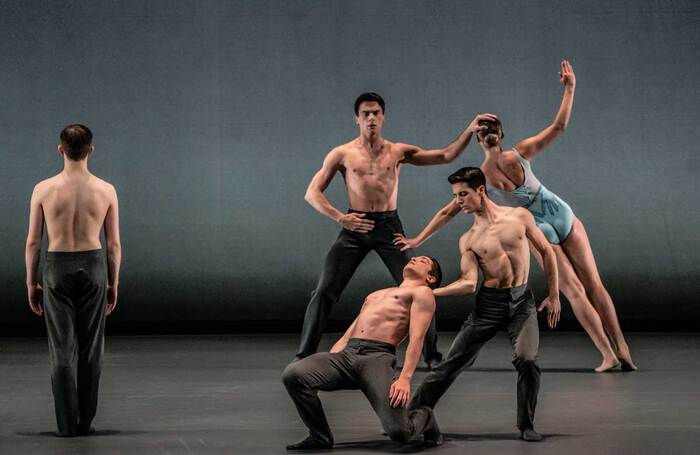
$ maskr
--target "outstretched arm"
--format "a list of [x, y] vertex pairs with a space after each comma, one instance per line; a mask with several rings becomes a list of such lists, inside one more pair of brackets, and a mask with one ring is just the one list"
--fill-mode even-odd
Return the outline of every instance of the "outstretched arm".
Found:
[[450, 163], [458, 157], [466, 147], [471, 139], [472, 134], [487, 127], [478, 125], [481, 120], [496, 120], [495, 116], [491, 114], [478, 114], [457, 139], [444, 148], [431, 150], [425, 150], [417, 146], [405, 144], [398, 144], [402, 147], [404, 155], [402, 162], [415, 165], [426, 165], [445, 164]]
[[323, 193], [341, 167], [342, 155], [342, 151], [336, 148], [327, 155], [320, 170], [313, 177], [305, 193], [305, 200], [315, 209], [322, 214], [337, 222], [347, 229], [361, 233], [365, 233], [370, 232], [374, 226], [374, 221], [363, 219], [364, 214], [351, 213], [345, 214], [340, 211], [333, 206]]
[[548, 324], [550, 328], [554, 328], [557, 324], [560, 318], [561, 305], [559, 299], [559, 290], [558, 271], [555, 252], [541, 231], [537, 226], [531, 213], [525, 209], [519, 209], [525, 222], [527, 238], [535, 249], [543, 258], [544, 271], [547, 279], [548, 287], [548, 297], [541, 304], [538, 308], [538, 312], [546, 308], [548, 313]]
[[529, 159], [546, 147], [566, 129], [571, 115], [576, 82], [572, 66], [569, 61], [561, 61], [560, 81], [564, 88], [563, 96], [560, 107], [552, 124], [541, 131], [536, 135], [519, 142], [516, 147], [518, 151], [524, 158]]
[[421, 287], [416, 289], [410, 311], [409, 334], [409, 341], [404, 359], [404, 364], [398, 379], [391, 384], [390, 391], [390, 403], [392, 407], [405, 406], [410, 398], [410, 382], [418, 363], [424, 343], [424, 338], [433, 317], [435, 310], [435, 299], [431, 290], [427, 287]]
[[44, 217], [38, 189], [38, 184], [34, 189], [31, 199], [28, 232], [25, 248], [26, 283], [28, 295], [28, 300], [31, 311], [40, 317], [43, 313], [43, 307], [41, 301], [41, 294], [42, 288], [38, 281], [38, 264], [43, 233]]
[[414, 238], [406, 238], [402, 233], [394, 233], [395, 238], [393, 242], [396, 245], [401, 247], [401, 251], [419, 247], [421, 245], [436, 233], [453, 218], [461, 210], [455, 199], [452, 199], [447, 205], [437, 212], [427, 226], [423, 229], [419, 235]]
[[468, 235], [464, 235], [460, 240], [461, 261], [460, 262], [461, 275], [459, 279], [448, 285], [434, 290], [435, 296], [445, 296], [464, 295], [473, 293], [476, 289], [478, 278], [478, 262], [476, 256], [470, 248]]

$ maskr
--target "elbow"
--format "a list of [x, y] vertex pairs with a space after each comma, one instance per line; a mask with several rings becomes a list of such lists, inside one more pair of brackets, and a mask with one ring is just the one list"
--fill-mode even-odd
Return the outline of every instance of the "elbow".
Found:
[[313, 205], [314, 198], [315, 194], [315, 191], [310, 188], [308, 189], [307, 189], [304, 196], [304, 200], [308, 203]]
[[567, 127], [567, 122], [563, 121], [558, 121], [553, 124], [553, 128], [556, 132], [560, 133], [565, 131]]
[[30, 252], [34, 252], [40, 249], [41, 244], [41, 240], [40, 239], [32, 238], [28, 238], [26, 242], [25, 249], [25, 251]]
[[121, 255], [121, 243], [117, 241], [109, 241], [107, 245], [107, 249], [109, 254], [112, 255]]
[[471, 282], [473, 283], [468, 283], [465, 287], [465, 293], [468, 294], [473, 294], [476, 290], [476, 283]]

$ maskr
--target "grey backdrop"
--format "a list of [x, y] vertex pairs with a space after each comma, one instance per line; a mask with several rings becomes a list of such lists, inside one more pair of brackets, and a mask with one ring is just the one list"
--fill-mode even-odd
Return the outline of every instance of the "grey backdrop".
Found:
[[[87, 123], [96, 135], [92, 171], [115, 184], [119, 191], [124, 259], [119, 306], [109, 325], [126, 331], [189, 330], [207, 326], [227, 330], [297, 330], [326, 252], [339, 228], [303, 202], [304, 189], [329, 149], [355, 136], [352, 103], [359, 92], [378, 91], [388, 100], [385, 137], [429, 147], [446, 146], [480, 110], [497, 113], [504, 122], [507, 146], [550, 123], [562, 97], [557, 74], [560, 59], [572, 60], [578, 83], [572, 118], [567, 132], [532, 163], [539, 179], [569, 202], [587, 227], [601, 273], [615, 301], [625, 329], [695, 329], [700, 319], [697, 295], [700, 290], [698, 185], [700, 9], [696, 1], [354, 1], [4, 1], [0, 13], [0, 163], [0, 275], [3, 334], [41, 330], [41, 321], [28, 311], [25, 294], [23, 256], [29, 198], [34, 183], [59, 171], [63, 163], [55, 150], [60, 129], [71, 121]], [[413, 235], [450, 196], [445, 177], [457, 167], [480, 164], [482, 150], [473, 143], [453, 165], [402, 169], [399, 209], [408, 233]], [[373, 255], [360, 268], [332, 317], [339, 322], [352, 317], [367, 291], [391, 284], [390, 275]], [[441, 258], [447, 279], [455, 279], [458, 269], [457, 236], [472, 223], [462, 215], [420, 250]], [[452, 328], [472, 306], [471, 299], [442, 302], [438, 312], [442, 328]], [[347, 208], [340, 175], [326, 193], [338, 208]], [[564, 328], [579, 328], [566, 304]], [[536, 271], [532, 280], [542, 296], [543, 275]]]

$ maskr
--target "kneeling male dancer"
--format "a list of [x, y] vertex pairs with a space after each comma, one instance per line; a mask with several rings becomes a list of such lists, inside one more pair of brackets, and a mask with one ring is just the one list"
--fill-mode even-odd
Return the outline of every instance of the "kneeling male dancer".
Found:
[[[426, 444], [437, 445], [442, 444], [442, 438], [430, 408], [420, 406], [409, 412], [405, 406], [410, 395], [410, 382], [420, 357], [423, 341], [435, 311], [435, 301], [432, 289], [441, 283], [441, 268], [436, 260], [426, 256], [413, 257], [403, 269], [403, 280], [399, 286], [376, 291], [367, 296], [358, 316], [329, 352], [317, 353], [289, 364], [282, 375], [284, 384], [310, 434], [306, 439], [288, 446], [289, 450], [327, 449], [333, 446], [333, 437], [317, 394], [318, 390], [329, 391], [345, 389], [361, 389], [379, 417], [386, 432], [393, 441], [405, 442], [422, 433]], [[409, 340], [403, 367], [398, 379], [394, 380], [395, 348], [408, 336]]]
[[455, 199], [464, 212], [474, 214], [474, 224], [459, 240], [461, 256], [461, 277], [451, 284], [434, 290], [435, 296], [463, 295], [473, 293], [477, 285], [479, 268], [483, 275], [483, 283], [477, 295], [475, 307], [457, 335], [445, 360], [429, 373], [412, 398], [409, 409], [433, 408], [464, 367], [472, 365], [484, 343], [491, 339], [501, 327], [507, 329], [514, 351], [513, 363], [518, 372], [517, 389], [517, 424], [522, 438], [528, 441], [538, 441], [543, 438], [534, 430], [534, 416], [540, 379], [540, 370], [536, 362], [539, 339], [539, 332], [534, 297], [527, 284], [530, 262], [528, 239], [544, 259], [544, 267], [550, 295], [541, 303], [538, 312], [547, 307], [549, 328], [554, 328], [559, 320], [560, 308], [556, 261], [554, 252], [528, 210], [520, 208], [501, 207], [492, 202], [487, 195], [485, 177], [479, 168], [465, 167], [449, 176]]
[[[87, 434], [92, 431], [91, 424], [96, 412], [104, 342], [105, 317], [114, 310], [117, 300], [121, 251], [119, 231], [117, 194], [113, 186], [90, 173], [87, 164], [88, 156], [93, 153], [92, 134], [86, 126], [75, 124], [67, 127], [62, 131], [58, 148], [63, 157], [64, 167], [62, 172], [37, 184], [31, 198], [29, 226], [25, 254], [29, 306], [39, 316], [45, 314], [49, 344], [52, 388], [59, 436], [68, 437]], [[43, 306], [41, 300], [42, 287], [39, 283], [37, 271], [44, 224], [48, 235], [48, 248], [43, 274]], [[100, 231], [103, 226], [107, 245], [107, 262], [100, 241]]]

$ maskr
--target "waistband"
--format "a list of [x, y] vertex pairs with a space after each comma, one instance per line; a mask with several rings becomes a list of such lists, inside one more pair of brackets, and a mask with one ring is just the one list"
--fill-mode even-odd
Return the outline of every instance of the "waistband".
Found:
[[80, 260], [100, 258], [104, 257], [104, 253], [102, 249], [95, 249], [97, 250], [77, 251], [73, 252], [55, 251], [48, 251], [46, 254], [46, 260]]
[[396, 350], [396, 346], [385, 342], [374, 340], [356, 338], [352, 338], [347, 342], [347, 347], [356, 348], [369, 348], [376, 351], [382, 351], [390, 353], [395, 354]]
[[360, 211], [352, 209], [348, 209], [347, 213], [358, 213], [365, 214], [364, 218], [372, 220], [382, 220], [394, 218], [398, 218], [398, 210], [385, 211], [369, 212]]
[[508, 296], [514, 299], [521, 297], [529, 288], [527, 283], [518, 286], [507, 288], [495, 288], [489, 287], [482, 285], [477, 293], [488, 295], [499, 296]]

